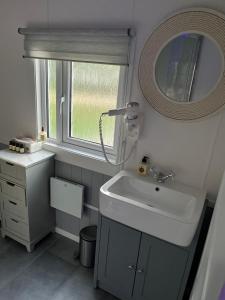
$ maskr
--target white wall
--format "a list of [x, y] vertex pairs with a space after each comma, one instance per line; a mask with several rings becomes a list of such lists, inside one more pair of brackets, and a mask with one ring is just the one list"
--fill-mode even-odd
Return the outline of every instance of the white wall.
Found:
[[93, 26], [100, 25], [114, 26], [127, 25], [135, 27], [137, 32], [137, 38], [134, 79], [132, 87], [132, 99], [136, 99], [141, 102], [145, 115], [143, 131], [134, 160], [128, 165], [133, 168], [143, 155], [150, 152], [155, 163], [174, 170], [177, 175], [177, 179], [191, 185], [199, 187], [206, 185], [211, 196], [215, 197], [225, 165], [225, 111], [201, 121], [187, 123], [179, 122], [167, 119], [155, 112], [145, 100], [142, 95], [138, 84], [137, 73], [138, 62], [140, 53], [146, 39], [153, 29], [160, 21], [173, 12], [186, 7], [197, 6], [203, 6], [213, 8], [225, 13], [225, 0], [197, 0], [181, 1], [173, 0], [70, 0], [1, 0], [0, 5], [0, 104], [0, 141], [5, 142], [12, 137], [24, 134], [34, 136], [36, 132], [35, 101], [34, 80], [32, 63], [22, 59], [22, 37], [17, 34], [17, 27], [41, 25], [46, 26], [63, 26], [67, 27], [77, 25]]

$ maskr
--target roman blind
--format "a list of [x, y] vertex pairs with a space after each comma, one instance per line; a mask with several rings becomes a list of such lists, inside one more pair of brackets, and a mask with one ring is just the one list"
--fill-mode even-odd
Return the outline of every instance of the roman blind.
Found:
[[132, 34], [130, 29], [72, 29], [68, 30], [62, 29], [39, 29], [19, 28], [18, 32], [24, 36], [24, 58], [31, 58], [48, 59], [61, 60], [100, 63], [116, 64], [121, 65], [129, 65], [129, 51], [131, 38]]

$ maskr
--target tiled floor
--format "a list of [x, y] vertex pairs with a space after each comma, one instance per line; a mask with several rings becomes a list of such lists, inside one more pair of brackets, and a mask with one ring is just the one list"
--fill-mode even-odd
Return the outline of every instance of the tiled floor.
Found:
[[77, 249], [77, 245], [72, 241], [53, 233], [40, 243], [32, 253], [28, 254], [23, 246], [16, 242], [8, 238], [4, 239], [0, 238], [0, 300], [48, 300], [52, 299], [57, 300], [115, 300], [117, 299], [101, 290], [93, 288], [93, 270], [82, 267], [79, 262], [73, 258], [74, 253], [74, 249]]

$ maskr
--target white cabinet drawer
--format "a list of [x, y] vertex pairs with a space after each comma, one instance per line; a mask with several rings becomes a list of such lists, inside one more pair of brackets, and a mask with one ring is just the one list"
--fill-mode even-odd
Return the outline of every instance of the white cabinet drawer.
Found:
[[8, 215], [4, 215], [4, 218], [5, 228], [12, 233], [26, 240], [29, 240], [29, 229], [28, 225], [23, 222], [16, 217]]
[[16, 178], [17, 174], [17, 166], [15, 164], [5, 161], [1, 161], [1, 173], [12, 177]]
[[25, 183], [26, 176], [25, 173], [25, 168], [22, 167], [7, 161], [1, 160], [0, 161], [0, 173], [3, 177], [15, 179], [22, 183]]
[[13, 198], [13, 200], [3, 195], [2, 196], [3, 205], [2, 206], [4, 214], [11, 214], [17, 217], [21, 220], [26, 223], [28, 222], [28, 212], [27, 208], [21, 201], [15, 200]]
[[21, 201], [25, 206], [26, 201], [25, 190], [24, 188], [18, 186], [12, 182], [8, 181], [1, 181], [1, 187], [2, 193], [13, 199], [14, 199]]

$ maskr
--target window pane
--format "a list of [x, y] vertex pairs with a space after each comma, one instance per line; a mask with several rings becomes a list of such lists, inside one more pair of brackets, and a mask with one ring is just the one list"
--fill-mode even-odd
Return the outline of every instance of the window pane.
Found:
[[47, 89], [48, 95], [48, 114], [49, 112], [48, 119], [48, 134], [50, 138], [52, 138], [56, 139], [56, 62], [54, 61], [48, 61], [48, 91]]
[[[71, 137], [96, 143], [100, 143], [99, 136], [98, 123], [101, 113], [117, 107], [117, 100], [119, 80], [120, 66], [87, 63], [73, 62], [72, 66], [71, 114], [70, 131]], [[105, 117], [103, 125], [104, 143], [109, 146], [113, 146], [114, 140], [115, 118], [111, 117]]]

